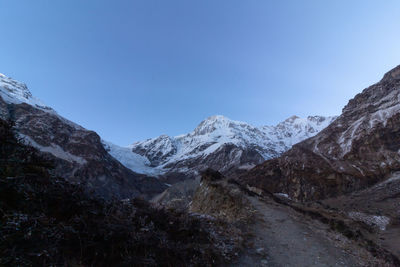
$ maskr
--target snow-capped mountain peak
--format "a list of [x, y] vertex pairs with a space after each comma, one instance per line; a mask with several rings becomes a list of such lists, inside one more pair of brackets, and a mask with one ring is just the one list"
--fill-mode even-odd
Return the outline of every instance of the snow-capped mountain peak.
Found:
[[[331, 123], [336, 117], [311, 116], [304, 118], [293, 116], [275, 126], [264, 126], [258, 127], [244, 122], [232, 120], [222, 115], [214, 115], [203, 120], [192, 132], [174, 137], [165, 135], [132, 144], [129, 148], [132, 152], [146, 158], [151, 163], [134, 170], [138, 172], [145, 170], [150, 166], [158, 169], [157, 173], [180, 172], [187, 172], [193, 166], [200, 168], [208, 166], [220, 169], [228, 169], [233, 167], [250, 166], [278, 156], [289, 149], [292, 145], [316, 134]], [[128, 162], [116, 146], [108, 146], [109, 152], [121, 162]]]
[[45, 110], [51, 110], [51, 108], [46, 105], [40, 100], [33, 96], [26, 85], [26, 84], [22, 83], [11, 78], [3, 74], [0, 74], [0, 95], [6, 102], [16, 104], [26, 103], [40, 109]]
[[209, 134], [217, 130], [221, 131], [222, 130], [231, 128], [232, 125], [237, 124], [235, 125], [243, 124], [245, 123], [231, 120], [224, 116], [220, 115], [215, 115], [209, 117], [201, 122], [196, 128], [193, 133], [195, 135], [202, 135]]
[[285, 120], [284, 121], [283, 123], [287, 122], [288, 123], [292, 123], [298, 119], [299, 119], [301, 118], [295, 115], [294, 115], [290, 117]]

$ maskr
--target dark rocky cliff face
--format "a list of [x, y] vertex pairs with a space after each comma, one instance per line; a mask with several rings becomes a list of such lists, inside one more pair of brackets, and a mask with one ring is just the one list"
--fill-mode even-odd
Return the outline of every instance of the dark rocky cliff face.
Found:
[[362, 189], [384, 179], [394, 172], [400, 170], [400, 65], [386, 74], [382, 80], [376, 84], [369, 87], [355, 97], [344, 107], [343, 112], [335, 121], [317, 135], [298, 144], [278, 158], [267, 161], [239, 177], [240, 182], [274, 193], [282, 192], [297, 200], [315, 200], [338, 195]]
[[147, 198], [159, 193], [166, 189], [166, 186], [154, 178], [143, 175], [137, 174], [126, 168], [106, 152], [101, 142], [100, 138], [95, 132], [87, 130], [63, 118], [55, 113], [34, 107], [25, 103], [18, 104], [5, 102], [0, 96], [0, 118], [5, 119], [11, 119], [15, 121], [17, 132], [24, 138], [26, 142], [37, 148], [48, 157], [55, 161], [55, 167], [54, 174], [64, 178], [69, 181], [85, 185], [89, 189], [106, 198], [114, 197], [121, 198], [128, 198], [136, 196], [142, 196]]

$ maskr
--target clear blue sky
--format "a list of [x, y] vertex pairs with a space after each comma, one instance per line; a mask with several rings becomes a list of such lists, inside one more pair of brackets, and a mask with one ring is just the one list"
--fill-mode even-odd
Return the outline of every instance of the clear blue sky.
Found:
[[62, 1], [46, 0], [0, 0], [0, 72], [27, 83], [33, 93], [65, 117], [99, 133], [104, 139], [123, 145], [162, 134], [175, 135], [190, 131], [205, 117], [218, 114], [257, 125], [274, 124], [294, 114], [301, 116], [339, 114], [348, 100], [367, 86], [379, 80], [384, 73], [400, 63], [400, 1], [337, 0], [333, 1], [201, 0], [113, 0], [68, 0]]

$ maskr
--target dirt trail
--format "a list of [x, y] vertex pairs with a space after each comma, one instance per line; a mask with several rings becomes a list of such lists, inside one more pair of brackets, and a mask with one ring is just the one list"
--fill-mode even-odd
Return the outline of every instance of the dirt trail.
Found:
[[253, 244], [250, 244], [248, 249], [234, 266], [366, 266], [365, 259], [369, 257], [355, 245], [341, 235], [330, 232], [327, 226], [303, 216], [289, 208], [278, 204], [271, 200], [259, 200], [257, 197], [248, 197], [257, 213], [257, 219], [253, 229], [255, 237]]

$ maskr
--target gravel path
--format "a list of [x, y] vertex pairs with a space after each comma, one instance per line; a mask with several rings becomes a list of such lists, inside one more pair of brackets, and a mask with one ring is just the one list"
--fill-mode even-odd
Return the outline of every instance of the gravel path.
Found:
[[360, 266], [359, 260], [357, 256], [346, 251], [339, 246], [339, 241], [337, 243], [327, 236], [335, 235], [332, 233], [328, 234], [327, 226], [319, 223], [300, 215], [288, 207], [280, 205], [272, 201], [262, 201], [254, 197], [248, 197], [258, 215], [253, 230], [256, 238], [253, 243], [249, 244], [249, 248], [234, 266], [340, 266]]

